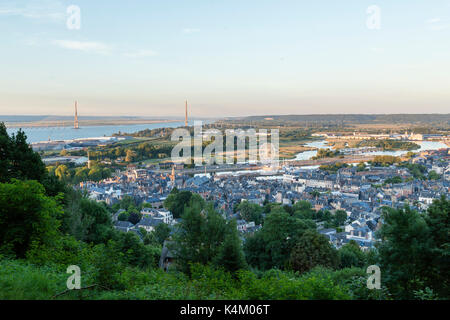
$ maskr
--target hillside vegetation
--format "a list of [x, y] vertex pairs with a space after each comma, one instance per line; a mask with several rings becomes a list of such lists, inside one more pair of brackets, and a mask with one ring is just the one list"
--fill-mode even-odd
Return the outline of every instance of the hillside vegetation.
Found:
[[[378, 234], [382, 240], [377, 248], [364, 253], [354, 241], [337, 250], [316, 229], [316, 223], [323, 222], [327, 227], [338, 228], [346, 219], [345, 212], [332, 213], [313, 210], [309, 202], [301, 201], [290, 207], [269, 203], [262, 207], [244, 202], [239, 208], [244, 217], [251, 217], [262, 223], [262, 228], [242, 241], [237, 231], [235, 219], [227, 220], [209, 203], [196, 194], [174, 189], [164, 204], [180, 217], [182, 222], [172, 227], [171, 232], [120, 232], [113, 228], [112, 215], [117, 209], [91, 200], [46, 169], [38, 155], [32, 151], [23, 132], [11, 137], [7, 133], [4, 125], [0, 124], [0, 250], [0, 299], [281, 299], [449, 299], [449, 222], [450, 202], [444, 198], [434, 202], [426, 212], [416, 212], [407, 207], [398, 210], [386, 208], [383, 217], [384, 224]], [[164, 240], [171, 240], [177, 263], [166, 273], [158, 265]], [[366, 267], [375, 264], [380, 265], [383, 277], [381, 290], [368, 290], [366, 284], [367, 278]], [[81, 290], [67, 290], [66, 282], [69, 276], [66, 271], [71, 264], [81, 268]], [[132, 199], [124, 198], [119, 207], [133, 208]]]

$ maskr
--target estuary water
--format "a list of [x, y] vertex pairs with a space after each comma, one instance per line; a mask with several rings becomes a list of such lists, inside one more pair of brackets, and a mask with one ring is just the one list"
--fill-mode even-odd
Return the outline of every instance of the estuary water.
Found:
[[[305, 144], [305, 147], [311, 147], [321, 149], [332, 149], [332, 147], [328, 145], [327, 141], [326, 140], [322, 140], [320, 141], [316, 141]], [[318, 150], [313, 150], [311, 151], [305, 151], [300, 153], [296, 156], [295, 160], [309, 160], [313, 157], [317, 155]]]
[[[42, 127], [24, 128], [22, 129], [28, 137], [27, 141], [31, 143], [53, 140], [69, 140], [81, 138], [90, 138], [110, 136], [120, 131], [122, 133], [135, 133], [139, 131], [147, 129], [168, 128], [174, 128], [184, 126], [184, 121], [178, 122], [168, 122], [145, 124], [123, 125], [112, 125], [90, 126], [81, 127], [76, 130], [71, 127]], [[7, 128], [8, 134], [16, 133], [20, 128]], [[193, 125], [193, 122], [189, 122], [189, 125]]]
[[[433, 141], [412, 141], [420, 145], [420, 149], [414, 150], [412, 152], [417, 152], [435, 150], [449, 148], [447, 145], [441, 142]], [[405, 150], [399, 150], [395, 151], [382, 151], [368, 152], [357, 154], [360, 155], [385, 155], [400, 156], [405, 154], [409, 151]], [[313, 157], [317, 155], [317, 149], [312, 151], [307, 151], [297, 154], [295, 160], [309, 160]], [[328, 145], [326, 140], [319, 141], [315, 141], [304, 145], [310, 147], [314, 147], [320, 149], [331, 149], [332, 147]]]

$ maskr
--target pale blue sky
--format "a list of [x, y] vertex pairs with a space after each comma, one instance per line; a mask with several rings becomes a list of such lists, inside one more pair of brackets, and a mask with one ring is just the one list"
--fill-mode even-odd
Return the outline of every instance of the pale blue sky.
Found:
[[[184, 115], [184, 98], [189, 100], [192, 114], [196, 116], [233, 116], [258, 114], [367, 113], [450, 113], [450, 0], [309, 0], [166, 0], [73, 0], [69, 1], [45, 0], [0, 0], [0, 114], [44, 114], [67, 115], [72, 113], [73, 101], [78, 98], [81, 115], [145, 115], [149, 116]], [[73, 4], [81, 7], [81, 30], [70, 30], [66, 27], [67, 7]], [[367, 7], [377, 5], [381, 10], [381, 30], [371, 30], [366, 27]]]

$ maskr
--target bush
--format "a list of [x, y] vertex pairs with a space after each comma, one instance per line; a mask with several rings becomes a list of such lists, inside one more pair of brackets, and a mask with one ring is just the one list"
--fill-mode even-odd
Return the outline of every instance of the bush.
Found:
[[65, 290], [66, 286], [67, 274], [51, 267], [37, 267], [27, 262], [20, 260], [8, 260], [2, 259], [0, 262], [0, 300], [49, 300], [56, 294]]
[[59, 222], [57, 218], [62, 215], [62, 209], [57, 200], [57, 199], [46, 196], [44, 187], [36, 181], [21, 181], [13, 179], [11, 183], [0, 184], [0, 247], [1, 251], [15, 254], [18, 258], [24, 258], [31, 245], [49, 244], [57, 238], [58, 232]]

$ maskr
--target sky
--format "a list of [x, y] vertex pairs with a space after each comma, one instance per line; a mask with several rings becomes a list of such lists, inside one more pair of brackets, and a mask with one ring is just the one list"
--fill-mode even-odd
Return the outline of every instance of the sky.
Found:
[[[72, 115], [74, 101], [78, 100], [79, 114], [101, 116], [184, 116], [184, 100], [188, 99], [190, 116], [209, 117], [290, 114], [366, 113], [450, 113], [450, 0], [178, 0], [70, 0], [0, 0], [0, 115]], [[79, 20], [69, 9], [70, 5], [80, 9]]]

